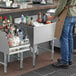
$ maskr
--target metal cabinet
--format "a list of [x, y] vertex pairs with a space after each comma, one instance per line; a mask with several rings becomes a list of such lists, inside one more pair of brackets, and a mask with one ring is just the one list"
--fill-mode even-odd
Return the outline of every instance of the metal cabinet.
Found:
[[56, 22], [49, 24], [43, 24], [36, 22], [34, 22], [34, 26], [27, 26], [27, 30], [28, 36], [30, 43], [31, 46], [33, 50], [33, 66], [35, 66], [35, 53], [39, 51], [36, 50], [38, 44], [50, 41], [52, 41], [52, 51], [50, 50], [52, 52], [51, 55], [51, 60], [53, 60], [54, 52], [54, 38], [55, 26]]
[[[0, 32], [0, 53], [1, 51], [4, 55], [4, 61], [2, 62], [1, 60], [0, 63], [1, 64], [5, 65], [4, 66], [4, 73], [7, 73], [7, 67], [8, 59], [11, 59], [6, 57], [8, 57], [13, 54], [20, 54], [20, 67], [22, 70], [23, 66], [23, 52], [28, 51], [30, 51], [30, 44], [28, 43], [29, 44], [25, 44], [13, 47], [10, 48], [8, 44], [8, 40], [5, 32], [1, 31]], [[28, 39], [27, 40], [28, 42]]]

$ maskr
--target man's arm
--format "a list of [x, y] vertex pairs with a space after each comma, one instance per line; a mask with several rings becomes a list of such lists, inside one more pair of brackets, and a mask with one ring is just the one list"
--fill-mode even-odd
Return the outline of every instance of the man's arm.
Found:
[[60, 15], [67, 3], [67, 0], [59, 0], [58, 4], [55, 14], [56, 18], [57, 17]]
[[59, 0], [55, 13], [56, 14], [49, 19], [53, 20], [56, 16], [57, 18], [61, 13], [65, 7], [67, 3], [67, 0]]
[[60, 15], [67, 3], [67, 0], [59, 0], [58, 4], [55, 14], [56, 18], [57, 17]]

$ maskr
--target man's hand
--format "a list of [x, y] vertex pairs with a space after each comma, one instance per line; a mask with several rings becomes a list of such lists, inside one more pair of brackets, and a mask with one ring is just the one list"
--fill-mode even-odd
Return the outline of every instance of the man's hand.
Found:
[[50, 19], [50, 20], [54, 20], [55, 18], [55, 16], [51, 16]]

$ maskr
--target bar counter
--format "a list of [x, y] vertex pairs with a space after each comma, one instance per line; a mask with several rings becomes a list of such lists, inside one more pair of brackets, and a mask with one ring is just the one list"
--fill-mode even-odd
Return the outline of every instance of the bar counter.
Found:
[[35, 5], [31, 4], [27, 4], [27, 7], [26, 8], [22, 8], [12, 9], [0, 8], [0, 16], [3, 15], [1, 16], [6, 16], [11, 15], [15, 18], [20, 17], [21, 14], [27, 15], [31, 16], [29, 15], [36, 15], [39, 11], [44, 12], [45, 12], [49, 9], [54, 8], [56, 8], [57, 4], [56, 6], [56, 2], [54, 5], [42, 5], [38, 4], [40, 5], [36, 4], [38, 5], [34, 4]]

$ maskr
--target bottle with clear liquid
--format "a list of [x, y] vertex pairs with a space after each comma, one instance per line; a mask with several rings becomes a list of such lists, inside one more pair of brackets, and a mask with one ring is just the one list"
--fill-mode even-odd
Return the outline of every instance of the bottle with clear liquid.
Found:
[[21, 16], [21, 22], [24, 23], [25, 22], [25, 18], [23, 14]]

